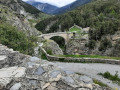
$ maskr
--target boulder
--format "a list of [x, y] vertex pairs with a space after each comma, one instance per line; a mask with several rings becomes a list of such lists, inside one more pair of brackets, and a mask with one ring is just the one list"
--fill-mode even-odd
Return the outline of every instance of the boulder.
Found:
[[3, 66], [7, 61], [7, 57], [5, 56], [0, 56], [0, 68], [4, 67]]
[[92, 84], [93, 82], [94, 81], [90, 78], [86, 76], [80, 76], [79, 80], [87, 84]]
[[21, 83], [17, 83], [13, 85], [10, 89], [11, 90], [19, 90], [22, 85]]
[[22, 67], [8, 67], [10, 68], [6, 68], [0, 69], [0, 90], [4, 87], [5, 87], [14, 79], [21, 78], [19, 77], [24, 77], [26, 68]]

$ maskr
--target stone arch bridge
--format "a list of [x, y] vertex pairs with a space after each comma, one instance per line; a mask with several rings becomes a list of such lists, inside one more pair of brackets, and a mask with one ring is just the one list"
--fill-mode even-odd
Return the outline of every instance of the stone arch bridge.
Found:
[[74, 34], [70, 32], [57, 32], [55, 33], [43, 34], [38, 37], [43, 37], [43, 38], [48, 40], [55, 36], [59, 36], [63, 38], [64, 38], [66, 45], [69, 40]]

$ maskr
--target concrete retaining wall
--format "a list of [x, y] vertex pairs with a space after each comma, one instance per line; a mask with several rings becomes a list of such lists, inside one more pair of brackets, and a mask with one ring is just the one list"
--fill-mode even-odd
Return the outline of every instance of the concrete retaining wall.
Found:
[[79, 58], [65, 57], [60, 57], [48, 55], [47, 57], [49, 61], [57, 61], [70, 62], [77, 62], [90, 63], [102, 63], [111, 64], [115, 64], [120, 65], [120, 60], [109, 59], [105, 59], [93, 58]]
[[100, 63], [113, 64], [120, 65], [120, 60], [111, 59], [107, 59], [93, 58], [78, 58], [66, 57], [62, 57], [54, 56], [47, 54], [45, 50], [41, 47], [41, 48], [46, 55], [47, 59], [50, 61], [57, 61], [70, 62], [79, 62], [83, 63], [81, 62], [86, 63]]

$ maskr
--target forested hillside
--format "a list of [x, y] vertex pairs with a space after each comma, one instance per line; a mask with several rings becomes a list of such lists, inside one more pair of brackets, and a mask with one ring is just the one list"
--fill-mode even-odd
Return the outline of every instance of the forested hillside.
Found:
[[[74, 10], [69, 12], [62, 15], [60, 15], [47, 19], [43, 21], [42, 21], [36, 25], [36, 28], [44, 33], [58, 32], [56, 31], [58, 31], [60, 26], [61, 26], [61, 31], [68, 31], [71, 26], [75, 24], [74, 23], [78, 25], [83, 28], [90, 27], [89, 36], [89, 41], [86, 45], [86, 47], [89, 47], [89, 49], [94, 50], [96, 50], [95, 49], [100, 51], [100, 53], [93, 53], [96, 54], [100, 54], [102, 51], [102, 55], [107, 50], [112, 53], [108, 55], [116, 56], [120, 56], [120, 47], [119, 49], [120, 42], [119, 38], [120, 34], [120, 0], [95, 0], [90, 3], [80, 7]], [[52, 26], [51, 26], [49, 31], [45, 31], [46, 26], [52, 22], [55, 21]]]
[[[50, 23], [52, 22], [50, 21], [56, 21], [56, 23], [54, 23], [48, 32], [53, 32], [58, 30], [60, 24], [62, 28], [61, 30], [64, 31], [68, 30], [68, 28], [72, 26], [74, 23], [82, 27], [89, 27], [99, 29], [96, 31], [100, 31], [98, 30], [102, 28], [104, 29], [103, 31], [104, 35], [106, 32], [106, 34], [111, 33], [111, 34], [118, 30], [119, 26], [120, 18], [120, 1], [118, 0], [105, 0], [107, 1], [101, 0], [102, 1], [97, 0], [99, 1], [94, 1], [90, 3], [80, 7], [76, 9], [65, 14], [56, 16], [42, 21], [36, 25], [36, 28], [41, 31], [44, 32], [46, 26]], [[108, 32], [109, 27], [110, 29]], [[114, 23], [116, 24], [113, 24]]]

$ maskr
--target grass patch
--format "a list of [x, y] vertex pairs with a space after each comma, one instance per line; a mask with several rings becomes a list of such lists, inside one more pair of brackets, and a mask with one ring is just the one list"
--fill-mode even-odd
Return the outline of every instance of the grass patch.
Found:
[[47, 58], [45, 53], [42, 53], [41, 58], [47, 60]]
[[77, 73], [79, 72], [75, 73], [78, 75], [83, 75], [85, 74]]
[[118, 73], [117, 71], [115, 75], [112, 75], [108, 72], [104, 72], [106, 73], [99, 73], [99, 75], [103, 76], [103, 77], [112, 81], [114, 82], [112, 83], [118, 83], [116, 84], [120, 85], [120, 79], [118, 75]]
[[100, 85], [102, 87], [109, 87], [107, 85], [95, 79], [92, 81], [96, 84]]
[[120, 60], [120, 57], [113, 57], [105, 56], [93, 55], [59, 55], [59, 57], [66, 57], [79, 58], [93, 58], [106, 59], [111, 59]]
[[69, 32], [80, 32], [81, 30], [81, 29], [74, 26], [75, 27], [71, 28]]
[[59, 58], [59, 61], [57, 60], [50, 60], [53, 61], [60, 62], [69, 63], [93, 63], [88, 61], [83, 60], [85, 61], [79, 61], [71, 60], [67, 60], [63, 58]]

